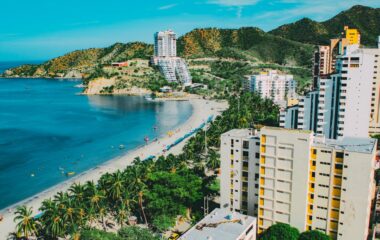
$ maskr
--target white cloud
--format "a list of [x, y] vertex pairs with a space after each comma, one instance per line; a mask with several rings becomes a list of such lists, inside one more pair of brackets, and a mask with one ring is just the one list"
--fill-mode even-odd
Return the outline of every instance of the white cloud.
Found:
[[170, 9], [178, 5], [179, 4], [168, 4], [170, 5], [165, 5], [158, 8], [158, 10], [165, 10]]
[[208, 3], [213, 4], [215, 4], [223, 6], [235, 6], [239, 7], [253, 5], [257, 4], [260, 0], [209, 0]]

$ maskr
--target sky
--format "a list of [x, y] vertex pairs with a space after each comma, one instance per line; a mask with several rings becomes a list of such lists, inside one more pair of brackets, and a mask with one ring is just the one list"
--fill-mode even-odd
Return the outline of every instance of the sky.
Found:
[[327, 20], [341, 11], [349, 8], [354, 5], [359, 4], [374, 7], [380, 7], [380, 0], [257, 0], [137, 0], [23, 0], [0, 0], [0, 61], [20, 61], [45, 60], [62, 55], [74, 50], [95, 47], [105, 47], [117, 42], [143, 41], [153, 43], [153, 33], [160, 30], [171, 29], [181, 35], [195, 28], [207, 27], [236, 28], [246, 26], [255, 26], [267, 31], [288, 23], [307, 17], [319, 21]]

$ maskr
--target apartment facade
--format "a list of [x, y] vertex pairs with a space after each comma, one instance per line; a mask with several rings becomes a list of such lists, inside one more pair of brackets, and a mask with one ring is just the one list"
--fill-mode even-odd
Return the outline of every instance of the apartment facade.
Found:
[[334, 39], [330, 39], [330, 44], [323, 46], [319, 46], [315, 49], [313, 61], [313, 90], [319, 89], [319, 78], [327, 76], [335, 72], [336, 57], [344, 53], [345, 48], [350, 45], [360, 45], [360, 32], [356, 29], [351, 29], [347, 26], [345, 26], [344, 31], [341, 37]]
[[380, 66], [377, 59], [380, 54], [380, 49], [367, 49], [361, 48], [357, 45], [350, 45], [346, 47], [344, 54], [337, 57], [336, 68], [336, 72], [326, 79], [320, 78], [320, 96], [318, 118], [318, 125], [317, 134], [326, 136], [327, 138], [356, 137], [367, 137], [371, 132], [370, 125], [374, 128], [379, 122], [377, 116], [378, 115], [379, 101], [378, 68]]
[[319, 91], [311, 91], [302, 96], [298, 98], [298, 103], [289, 107], [280, 110], [280, 127], [291, 129], [307, 130], [311, 130], [315, 132], [317, 129], [317, 119], [318, 109], [319, 95]]
[[266, 72], [262, 72], [257, 75], [253, 75], [245, 79], [245, 83], [243, 85], [246, 91], [255, 92], [259, 94], [263, 98], [267, 98], [273, 100], [277, 104], [284, 106], [286, 106], [288, 98], [294, 98], [296, 91], [297, 84], [293, 77], [293, 75], [281, 74], [274, 70]]
[[227, 208], [233, 211], [239, 212], [253, 216], [257, 215], [258, 200], [259, 158], [260, 151], [259, 148], [260, 142], [258, 134], [249, 129], [235, 129], [221, 135], [221, 186], [220, 195], [221, 193], [220, 204], [222, 208]]
[[[312, 131], [265, 127], [258, 133], [254, 134], [249, 130], [233, 130], [222, 135], [221, 156], [221, 207], [236, 211], [255, 209], [246, 213], [258, 217], [258, 234], [277, 222], [290, 224], [302, 231], [316, 229], [326, 233], [334, 239], [344, 240], [355, 239], [366, 239], [370, 216], [371, 198], [375, 189], [373, 177], [375, 168], [376, 140], [368, 138], [347, 137], [336, 140], [314, 136]], [[248, 157], [249, 170], [247, 175], [240, 174], [241, 166], [236, 165], [236, 152]], [[241, 201], [246, 188], [248, 192], [247, 204]], [[249, 141], [244, 145], [253, 147], [243, 148], [244, 141]], [[240, 151], [249, 151], [244, 154]]]
[[187, 66], [185, 60], [177, 56], [176, 38], [176, 34], [171, 30], [158, 32], [154, 34], [154, 55], [151, 60], [151, 63], [159, 68], [161, 73], [164, 75], [165, 79], [169, 82], [177, 82], [187, 86], [192, 84], [192, 78]]
[[169, 30], [165, 31], [161, 31], [154, 34], [154, 56], [157, 57], [176, 57], [177, 55], [176, 39], [176, 35], [172, 30]]

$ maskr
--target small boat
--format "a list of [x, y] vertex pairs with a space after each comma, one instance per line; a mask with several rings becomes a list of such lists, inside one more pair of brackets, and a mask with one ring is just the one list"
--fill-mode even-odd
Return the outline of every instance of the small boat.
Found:
[[119, 145], [119, 149], [124, 149], [125, 147], [125, 145], [121, 144]]
[[66, 175], [66, 176], [70, 177], [68, 176], [72, 176], [76, 174], [75, 172], [67, 172]]
[[35, 177], [35, 174], [33, 173], [32, 172], [30, 176], [32, 177]]
[[74, 86], [77, 88], [85, 88], [85, 85], [83, 84], [79, 84]]

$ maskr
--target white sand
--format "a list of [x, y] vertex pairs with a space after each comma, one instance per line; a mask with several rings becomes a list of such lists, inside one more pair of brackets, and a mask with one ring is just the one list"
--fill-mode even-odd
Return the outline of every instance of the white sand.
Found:
[[[34, 213], [39, 214], [38, 209], [41, 205], [42, 201], [46, 199], [51, 198], [59, 191], [66, 191], [74, 182], [79, 183], [84, 183], [87, 181], [97, 181], [101, 175], [107, 172], [113, 172], [119, 169], [123, 169], [127, 166], [131, 164], [136, 157], [144, 159], [151, 155], [158, 156], [162, 155], [163, 146], [171, 144], [177, 139], [183, 136], [191, 130], [199, 126], [211, 115], [215, 117], [227, 108], [228, 104], [226, 102], [206, 101], [208, 100], [198, 99], [193, 97], [189, 100], [193, 107], [193, 115], [182, 125], [173, 131], [174, 133], [171, 137], [167, 136], [161, 138], [156, 142], [151, 143], [146, 146], [130, 151], [125, 155], [111, 160], [101, 165], [97, 166], [66, 181], [48, 189], [32, 197], [22, 201], [6, 209], [1, 210], [0, 213], [4, 218], [0, 223], [0, 239], [6, 239], [9, 233], [15, 231], [15, 224], [13, 220], [15, 216], [13, 212], [16, 206], [21, 205], [25, 205], [29, 207], [33, 207]], [[189, 138], [171, 149], [167, 154], [171, 153], [176, 154], [180, 153], [184, 145]], [[12, 209], [12, 213], [8, 213], [8, 209]], [[11, 186], [9, 186], [9, 191], [11, 191]]]

